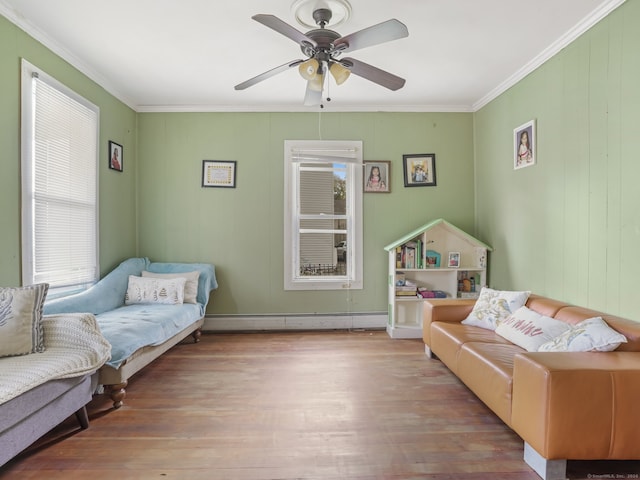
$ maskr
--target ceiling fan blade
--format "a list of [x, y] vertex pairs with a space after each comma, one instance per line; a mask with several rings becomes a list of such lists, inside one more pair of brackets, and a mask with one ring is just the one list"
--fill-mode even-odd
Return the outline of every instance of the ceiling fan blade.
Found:
[[308, 81], [306, 91], [305, 93], [304, 106], [316, 106], [322, 104], [322, 90], [318, 90], [311, 87], [311, 81]]
[[250, 79], [235, 86], [235, 90], [243, 90], [260, 82], [277, 74], [296, 66], [300, 65], [304, 61], [298, 59], [274, 68], [263, 73]]
[[317, 47], [317, 43], [306, 35], [277, 17], [269, 14], [257, 14], [251, 18], [264, 25], [289, 38], [299, 44], [302, 45], [308, 44], [314, 47]]
[[409, 33], [407, 27], [401, 22], [395, 19], [391, 19], [381, 23], [353, 33], [337, 39], [334, 43], [336, 50], [341, 51], [347, 51], [351, 52], [360, 49], [386, 42], [407, 37]]
[[350, 57], [340, 60], [340, 63], [347, 68], [354, 74], [364, 78], [394, 91], [403, 87], [405, 83], [405, 79], [397, 76], [373, 66]]

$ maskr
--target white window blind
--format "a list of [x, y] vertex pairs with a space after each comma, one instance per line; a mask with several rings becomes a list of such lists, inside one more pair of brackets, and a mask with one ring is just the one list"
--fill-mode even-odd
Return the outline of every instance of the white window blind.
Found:
[[297, 290], [362, 288], [362, 143], [353, 141], [285, 141], [285, 266], [285, 290]]
[[22, 154], [23, 217], [22, 222], [23, 244], [23, 284], [47, 282], [51, 289], [82, 286], [94, 282], [99, 275], [98, 258], [98, 161], [99, 109], [46, 74], [23, 60], [22, 77], [23, 148]]

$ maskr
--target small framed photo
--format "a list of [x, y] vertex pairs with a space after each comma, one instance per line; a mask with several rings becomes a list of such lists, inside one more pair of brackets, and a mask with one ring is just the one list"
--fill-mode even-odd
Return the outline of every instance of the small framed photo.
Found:
[[364, 192], [373, 193], [390, 193], [390, 161], [364, 161]]
[[202, 177], [202, 187], [211, 187], [234, 188], [236, 187], [236, 161], [225, 161], [203, 160]]
[[426, 250], [425, 254], [426, 262], [426, 268], [440, 268], [441, 266], [441, 257], [440, 253], [437, 252], [432, 250]]
[[117, 143], [112, 141], [108, 141], [109, 149], [109, 168], [117, 171], [122, 172], [123, 170], [123, 147]]
[[535, 120], [532, 120], [514, 129], [514, 135], [513, 139], [514, 147], [514, 169], [518, 169], [528, 167], [534, 165], [536, 162], [536, 138]]
[[448, 267], [451, 268], [458, 268], [460, 265], [460, 253], [458, 252], [449, 252], [448, 255]]
[[408, 154], [403, 155], [404, 187], [436, 186], [436, 158], [435, 154]]

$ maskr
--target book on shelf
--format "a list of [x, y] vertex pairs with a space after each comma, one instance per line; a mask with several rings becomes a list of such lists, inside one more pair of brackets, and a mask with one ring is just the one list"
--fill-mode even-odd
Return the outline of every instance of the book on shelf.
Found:
[[417, 291], [417, 285], [413, 281], [409, 280], [405, 280], [404, 285], [395, 285], [395, 292], [396, 296], [415, 296]]
[[411, 292], [397, 291], [395, 295], [398, 297], [414, 298], [416, 297], [416, 293], [415, 292]]
[[417, 269], [423, 268], [423, 253], [422, 240], [416, 239], [407, 242], [404, 244], [396, 248], [396, 268]]
[[446, 292], [439, 290], [432, 290], [425, 287], [419, 287], [417, 290], [417, 296], [423, 298], [447, 298], [447, 296]]
[[457, 294], [458, 298], [465, 299], [478, 299], [480, 294], [480, 292], [463, 292], [459, 291]]
[[414, 286], [396, 286], [396, 292], [411, 292], [415, 293], [417, 290], [418, 289]]

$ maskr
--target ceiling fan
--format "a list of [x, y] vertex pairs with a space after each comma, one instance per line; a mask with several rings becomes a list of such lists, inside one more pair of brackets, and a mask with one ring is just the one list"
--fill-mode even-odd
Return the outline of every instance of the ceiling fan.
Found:
[[403, 87], [405, 83], [404, 79], [368, 64], [350, 57], [340, 58], [341, 54], [398, 39], [408, 37], [408, 28], [395, 18], [344, 36], [326, 27], [332, 19], [332, 11], [328, 8], [318, 8], [313, 10], [312, 17], [318, 28], [303, 33], [273, 15], [263, 14], [254, 15], [252, 19], [268, 27], [298, 43], [302, 52], [307, 58], [294, 60], [274, 68], [235, 86], [235, 90], [243, 90], [275, 75], [297, 66], [300, 74], [307, 82], [304, 106], [322, 105], [322, 95], [326, 73], [330, 72], [338, 85], [342, 84], [352, 73], [394, 91]]

